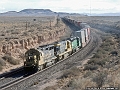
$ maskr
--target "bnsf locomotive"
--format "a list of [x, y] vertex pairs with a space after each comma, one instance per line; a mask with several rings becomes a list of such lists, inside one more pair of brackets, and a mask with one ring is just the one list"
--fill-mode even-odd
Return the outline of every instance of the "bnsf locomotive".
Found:
[[70, 23], [71, 23], [78, 27], [82, 28], [81, 30], [77, 31], [76, 30], [73, 37], [72, 35], [72, 37], [65, 40], [64, 40], [57, 42], [47, 45], [40, 46], [36, 48], [32, 48], [27, 51], [26, 50], [25, 56], [24, 67], [25, 71], [32, 70], [41, 70], [59, 61], [60, 60], [61, 60], [67, 57], [81, 48], [82, 48], [89, 42], [90, 38], [90, 29], [89, 25], [88, 25], [85, 23], [77, 22], [77, 21], [66, 18], [63, 19]]

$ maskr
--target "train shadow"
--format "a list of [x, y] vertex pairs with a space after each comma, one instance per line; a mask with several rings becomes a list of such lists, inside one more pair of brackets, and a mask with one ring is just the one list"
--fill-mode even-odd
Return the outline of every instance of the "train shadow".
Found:
[[37, 72], [38, 71], [28, 71], [26, 72], [25, 70], [24, 77], [27, 77]]
[[34, 70], [28, 71], [23, 70], [21, 71], [12, 73], [8, 75], [4, 76], [4, 78], [16, 78], [23, 77], [27, 77], [37, 72], [38, 71], [32, 71]]

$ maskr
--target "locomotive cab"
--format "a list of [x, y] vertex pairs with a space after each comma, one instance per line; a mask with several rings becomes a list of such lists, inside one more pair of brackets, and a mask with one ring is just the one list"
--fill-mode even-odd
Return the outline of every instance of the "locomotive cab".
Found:
[[26, 60], [24, 64], [26, 65], [24, 66], [35, 66], [37, 63], [36, 55], [32, 56], [30, 55], [26, 57]]
[[37, 69], [37, 68], [39, 64], [40, 58], [40, 54], [41, 56], [40, 52], [34, 49], [32, 49], [28, 50], [25, 54], [25, 58], [24, 65], [25, 70], [32, 69]]

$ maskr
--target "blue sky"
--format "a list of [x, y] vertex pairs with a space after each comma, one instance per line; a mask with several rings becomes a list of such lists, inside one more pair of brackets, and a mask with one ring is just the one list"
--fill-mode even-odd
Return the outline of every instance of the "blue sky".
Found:
[[77, 13], [91, 13], [89, 12], [94, 13], [108, 13], [112, 12], [113, 13], [120, 12], [120, 0], [0, 0], [0, 13], [8, 11], [19, 11], [25, 9], [51, 9], [52, 11], [61, 12]]

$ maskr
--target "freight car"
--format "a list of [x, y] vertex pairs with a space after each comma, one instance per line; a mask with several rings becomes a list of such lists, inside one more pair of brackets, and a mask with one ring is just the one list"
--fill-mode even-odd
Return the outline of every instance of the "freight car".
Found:
[[[41, 70], [61, 60], [67, 57], [75, 52], [81, 48], [85, 47], [86, 43], [87, 45], [90, 39], [90, 29], [89, 25], [80, 23], [79, 22], [75, 22], [80, 24], [76, 24], [75, 26], [77, 25], [83, 27], [81, 30], [77, 31], [75, 31], [74, 36], [71, 37], [65, 40], [64, 40], [57, 42], [47, 45], [40, 46], [36, 48], [28, 49], [30, 50], [26, 51], [25, 56], [24, 67], [25, 71], [34, 70]], [[75, 20], [71, 20], [66, 18], [66, 20], [69, 20], [67, 21], [74, 24]]]

